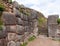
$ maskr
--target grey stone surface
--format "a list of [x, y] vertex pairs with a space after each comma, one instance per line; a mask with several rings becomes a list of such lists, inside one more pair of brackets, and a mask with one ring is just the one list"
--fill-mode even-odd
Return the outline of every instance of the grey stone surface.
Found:
[[5, 25], [12, 25], [16, 24], [16, 21], [17, 19], [14, 14], [7, 12], [3, 12], [2, 18]]
[[7, 46], [7, 42], [5, 38], [4, 39], [0, 39], [0, 46]]
[[7, 46], [16, 46], [16, 43], [13, 41], [9, 41], [11, 42], [8, 42]]
[[[33, 33], [36, 36], [37, 35], [38, 27], [37, 26], [38, 23], [37, 23], [37, 14], [36, 14], [36, 11], [32, 10], [31, 13], [29, 15], [28, 14], [26, 14], [27, 11], [28, 10], [28, 8], [24, 7], [21, 6], [21, 8], [23, 8], [24, 9], [23, 13], [19, 11], [20, 5], [18, 3], [14, 1], [12, 4], [10, 4], [13, 8], [12, 9], [13, 12], [7, 12], [5, 11], [5, 12], [3, 12], [3, 14], [2, 14], [2, 20], [3, 20], [4, 29], [3, 29], [4, 31], [0, 31], [0, 44], [1, 46], [4, 46], [2, 45], [3, 43], [1, 43], [1, 39], [6, 38], [7, 41], [6, 43], [7, 43], [7, 46], [20, 46], [20, 42], [25, 42], [25, 41], [28, 41], [28, 39], [30, 35], [32, 36]], [[9, 7], [10, 9], [11, 7]], [[25, 10], [24, 8], [26, 8]], [[6, 34], [6, 33], [8, 33]], [[8, 3], [9, 4], [9, 3]], [[27, 9], [27, 10], [26, 9]], [[5, 42], [4, 43], [5, 43]]]
[[17, 25], [17, 33], [21, 35], [24, 34], [24, 26]]
[[20, 17], [21, 13], [19, 12], [20, 11], [15, 8], [13, 8], [13, 13], [17, 16], [15, 17]]
[[8, 33], [8, 37], [7, 35], [8, 41], [15, 41], [16, 39], [16, 35], [18, 34], [14, 33]]
[[57, 24], [57, 19], [60, 17], [57, 15], [52, 15], [48, 16], [48, 25], [51, 24]]
[[0, 39], [8, 37], [7, 36], [7, 32], [3, 31], [0, 31]]
[[14, 1], [12, 4], [14, 8], [15, 7], [17, 9], [21, 8], [19, 7], [21, 6], [17, 3], [19, 2]]
[[24, 26], [28, 26], [29, 25], [28, 21], [22, 21], [24, 22]]
[[50, 37], [55, 37], [57, 32], [56, 33], [57, 29], [57, 25], [56, 24], [52, 24], [48, 26], [48, 32]]
[[16, 46], [20, 46], [20, 42], [16, 42]]
[[23, 26], [24, 25], [24, 21], [20, 18], [17, 18], [17, 23], [18, 25], [22, 25]]
[[10, 32], [16, 32], [17, 28], [16, 25], [7, 25], [9, 26], [5, 26], [5, 31]]
[[23, 20], [28, 21], [28, 19], [27, 15], [24, 15], [23, 18]]
[[48, 17], [48, 33], [49, 37], [56, 38], [60, 39], [60, 25], [58, 25], [57, 20], [59, 17], [58, 15], [54, 15], [56, 16], [52, 15]]

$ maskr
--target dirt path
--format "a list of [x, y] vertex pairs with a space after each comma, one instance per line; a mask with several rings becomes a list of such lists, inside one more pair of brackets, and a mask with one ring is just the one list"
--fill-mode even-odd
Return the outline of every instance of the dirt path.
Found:
[[27, 46], [60, 46], [60, 42], [56, 41], [54, 41], [48, 38], [43, 36], [39, 36], [39, 38], [36, 38], [34, 41], [30, 42]]

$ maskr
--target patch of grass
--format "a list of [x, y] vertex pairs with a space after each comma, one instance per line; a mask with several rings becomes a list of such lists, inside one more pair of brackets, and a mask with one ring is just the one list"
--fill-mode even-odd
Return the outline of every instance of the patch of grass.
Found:
[[2, 4], [0, 4], [0, 11], [4, 11], [5, 10], [5, 6]]
[[45, 20], [45, 19], [41, 17], [42, 18], [38, 18], [38, 20], [39, 24], [43, 24]]
[[10, 4], [11, 2], [12, 4], [12, 0], [8, 0]]
[[23, 11], [27, 9], [20, 8], [20, 10], [19, 11], [24, 14], [28, 16], [30, 15], [30, 12], [26, 11], [25, 12]]
[[0, 30], [3, 30], [3, 28], [1, 24], [0, 26]]
[[20, 45], [22, 46], [27, 46], [28, 43], [26, 42], [22, 44]]
[[53, 39], [51, 40], [58, 41], [60, 42], [60, 39]]
[[32, 36], [28, 39], [28, 42], [26, 42], [25, 42], [19, 46], [27, 46], [28, 43], [29, 42], [32, 41], [36, 38], [34, 35]]
[[3, 22], [0, 18], [0, 25], [3, 25]]
[[58, 18], [57, 21], [58, 24], [60, 24], [60, 18]]
[[36, 38], [34, 35], [32, 36], [28, 39], [28, 41], [32, 41]]
[[5, 10], [5, 6], [4, 5], [0, 3], [0, 18], [2, 16], [2, 12]]

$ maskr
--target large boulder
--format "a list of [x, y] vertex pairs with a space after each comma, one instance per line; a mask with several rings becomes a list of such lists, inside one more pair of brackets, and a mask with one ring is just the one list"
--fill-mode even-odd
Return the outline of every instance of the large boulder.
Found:
[[8, 33], [8, 36], [7, 34], [8, 41], [15, 41], [16, 39], [16, 33]]
[[25, 30], [24, 32], [24, 26], [18, 25], [17, 26], [17, 32], [16, 30], [17, 34], [21, 35], [24, 34]]
[[0, 30], [0, 39], [6, 38], [7, 36], [7, 32], [3, 31]]
[[8, 46], [16, 46], [16, 45], [15, 41], [9, 41], [7, 45]]
[[20, 7], [20, 5], [15, 1], [11, 3], [13, 4], [12, 5], [17, 9], [21, 8]]
[[29, 22], [27, 21], [23, 21], [24, 26], [28, 26], [29, 24]]
[[33, 19], [37, 19], [38, 15], [37, 17], [37, 12], [34, 10], [32, 10], [31, 15], [32, 20]]
[[20, 25], [24, 25], [24, 23], [22, 19], [21, 18], [17, 18], [17, 24]]
[[9, 32], [13, 33], [11, 32], [16, 33], [17, 27], [16, 29], [16, 25], [10, 25], [12, 26], [8, 25], [10, 26], [5, 26], [5, 31]]
[[24, 28], [25, 32], [33, 33], [31, 32], [33, 32], [33, 28], [30, 26], [25, 26]]
[[19, 9], [18, 11], [16, 8], [13, 8], [13, 13], [17, 16], [15, 17], [20, 17], [21, 13], [20, 15]]
[[2, 18], [5, 25], [12, 25], [16, 24], [16, 21], [17, 19], [14, 14], [7, 12], [3, 12]]
[[27, 15], [24, 15], [23, 18], [23, 20], [28, 21], [28, 19]]

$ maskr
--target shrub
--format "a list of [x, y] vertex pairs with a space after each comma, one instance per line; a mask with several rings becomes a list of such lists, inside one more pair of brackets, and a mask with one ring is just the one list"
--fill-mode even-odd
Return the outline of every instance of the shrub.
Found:
[[0, 4], [0, 30], [1, 30], [4, 28], [2, 27], [3, 23], [1, 19], [2, 13], [5, 9], [4, 5], [2, 4]]
[[5, 9], [4, 5], [2, 4], [0, 4], [0, 18], [2, 14], [2, 13]]
[[25, 12], [23, 8], [20, 8], [20, 12], [28, 16], [30, 15], [30, 13], [26, 11]]
[[40, 26], [45, 22], [45, 19], [41, 17], [42, 18], [38, 18], [38, 22]]
[[9, 3], [12, 3], [12, 0], [9, 0]]
[[0, 11], [4, 11], [5, 9], [4, 5], [2, 4], [0, 4]]
[[28, 41], [32, 41], [36, 38], [34, 35], [32, 36], [28, 39]]
[[3, 30], [3, 28], [1, 24], [0, 26], [0, 30]]
[[60, 24], [60, 18], [58, 18], [57, 21], [58, 24]]
[[0, 25], [3, 25], [3, 22], [0, 18]]

